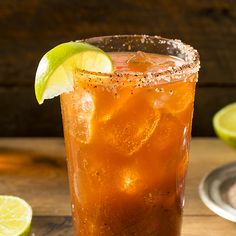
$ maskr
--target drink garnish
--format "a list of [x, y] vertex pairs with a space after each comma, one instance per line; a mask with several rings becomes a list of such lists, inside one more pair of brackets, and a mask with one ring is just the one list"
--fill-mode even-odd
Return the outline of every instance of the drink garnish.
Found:
[[113, 65], [111, 60], [109, 56], [105, 52], [98, 48], [94, 46], [84, 42], [69, 42], [58, 45], [46, 53], [42, 58], [39, 63], [36, 74], [35, 83], [35, 92], [38, 103], [42, 104], [45, 99], [49, 99], [59, 95], [63, 93], [73, 91], [74, 87], [73, 72], [77, 69], [81, 70], [85, 70], [93, 72], [109, 73], [113, 71]]
[[236, 148], [236, 103], [233, 103], [224, 107], [216, 113], [213, 119], [213, 126], [218, 136], [226, 143]]

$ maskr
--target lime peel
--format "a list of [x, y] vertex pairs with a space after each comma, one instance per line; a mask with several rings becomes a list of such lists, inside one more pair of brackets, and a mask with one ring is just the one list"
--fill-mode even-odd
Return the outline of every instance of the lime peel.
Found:
[[223, 141], [231, 146], [236, 148], [236, 103], [232, 103], [224, 107], [215, 114], [213, 118], [213, 126], [216, 133]]
[[42, 104], [45, 99], [49, 99], [59, 95], [63, 93], [73, 91], [74, 87], [73, 77], [73, 73], [75, 69], [84, 70], [95, 72], [110, 73], [113, 71], [113, 67], [111, 59], [108, 54], [96, 47], [87, 43], [78, 41], [76, 42], [69, 42], [61, 44], [55, 47], [46, 53], [42, 58], [39, 63], [36, 74], [35, 83], [35, 92], [38, 103]]

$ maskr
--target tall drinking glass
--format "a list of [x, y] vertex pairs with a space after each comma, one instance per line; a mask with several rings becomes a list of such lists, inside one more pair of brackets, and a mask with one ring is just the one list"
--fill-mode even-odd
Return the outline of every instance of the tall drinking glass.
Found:
[[66, 94], [61, 95], [61, 102], [66, 150], [67, 156], [73, 219], [76, 236], [132, 236], [146, 236], [150, 235], [161, 236], [179, 236], [181, 229], [181, 221], [184, 202], [184, 184], [188, 158], [195, 88], [199, 66], [199, 56], [196, 50], [178, 40], [167, 39], [155, 36], [132, 35], [110, 36], [86, 39], [85, 41], [98, 47], [111, 54], [115, 63], [119, 52], [126, 56], [128, 52], [143, 51], [157, 57], [173, 58], [182, 63], [165, 62], [159, 64], [155, 70], [138, 70], [147, 64], [146, 56], [142, 56], [132, 64], [137, 68], [137, 72], [118, 70], [111, 74], [97, 73], [79, 70], [74, 72], [74, 91]]

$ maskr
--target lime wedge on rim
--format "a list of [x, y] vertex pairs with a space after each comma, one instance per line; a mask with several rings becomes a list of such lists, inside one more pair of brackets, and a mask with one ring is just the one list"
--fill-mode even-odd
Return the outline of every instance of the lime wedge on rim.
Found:
[[236, 103], [233, 103], [226, 106], [220, 110], [214, 115], [213, 120], [213, 126], [216, 133], [224, 142], [231, 146], [236, 148]]
[[112, 62], [108, 54], [96, 47], [87, 43], [77, 41], [79, 42], [69, 42], [61, 44], [55, 47], [46, 53], [42, 58], [39, 63], [36, 74], [35, 83], [35, 92], [38, 103], [42, 104], [45, 99], [49, 99], [59, 95], [63, 93], [73, 91], [73, 71], [76, 69], [85, 70], [95, 72], [109, 73], [113, 71], [113, 67]]
[[0, 196], [0, 236], [28, 236], [30, 232], [31, 223], [32, 217], [32, 210], [28, 203], [27, 204], [24, 200], [17, 197], [9, 196]]

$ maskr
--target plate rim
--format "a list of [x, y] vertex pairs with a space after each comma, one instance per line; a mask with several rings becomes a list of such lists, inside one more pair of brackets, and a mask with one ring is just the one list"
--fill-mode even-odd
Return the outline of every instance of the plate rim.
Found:
[[[228, 211], [220, 206], [214, 201], [212, 199], [209, 195], [206, 190], [210, 189], [208, 188], [210, 187], [206, 187], [207, 179], [208, 179], [216, 172], [222, 172], [223, 170], [228, 168], [235, 164], [236, 167], [236, 161], [234, 161], [229, 163], [228, 163], [215, 168], [208, 173], [204, 175], [200, 182], [198, 189], [199, 194], [202, 201], [208, 209], [209, 209], [219, 216], [232, 222], [235, 222], [236, 224], [236, 215]], [[227, 204], [232, 210], [236, 211], [235, 209], [228, 204]], [[226, 201], [221, 200], [224, 202]]]

